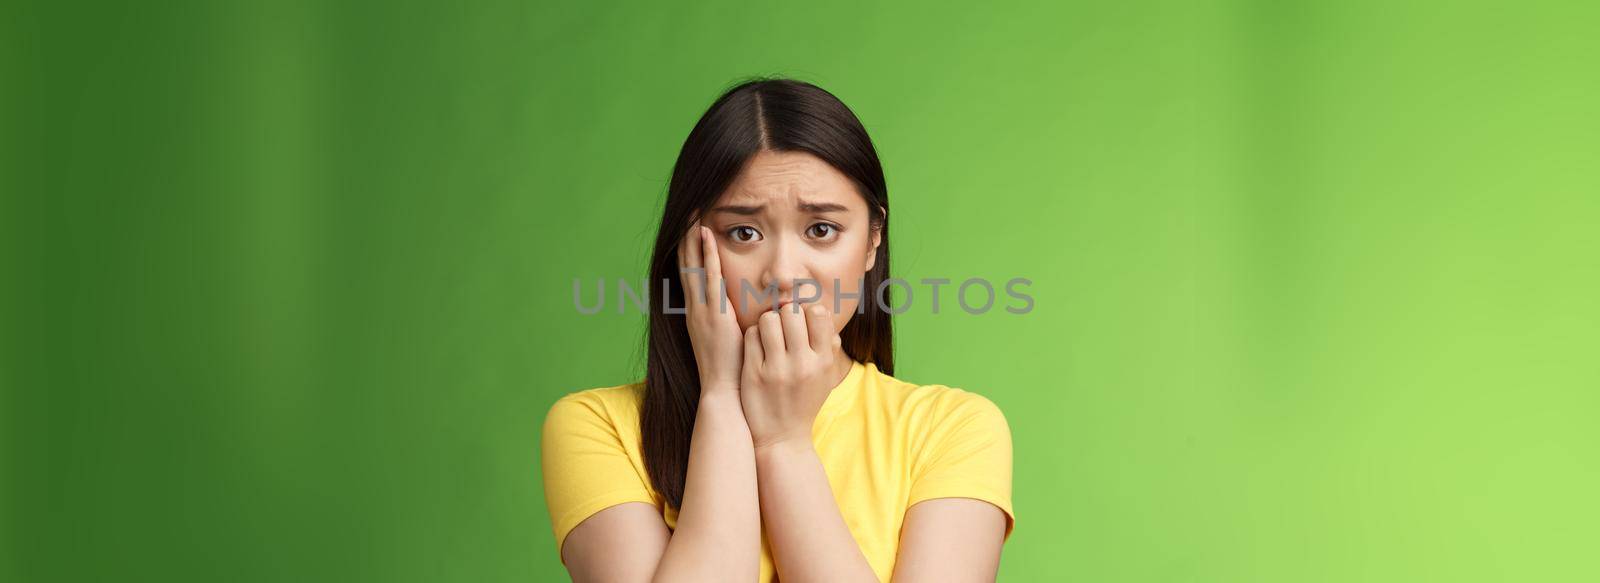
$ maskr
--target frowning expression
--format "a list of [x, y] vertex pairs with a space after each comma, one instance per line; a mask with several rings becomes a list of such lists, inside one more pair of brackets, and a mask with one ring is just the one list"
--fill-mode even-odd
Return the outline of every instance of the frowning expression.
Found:
[[772, 309], [773, 297], [756, 298], [756, 291], [777, 289], [777, 304], [819, 302], [833, 311], [837, 292], [838, 308], [833, 317], [836, 332], [843, 329], [863, 299], [860, 279], [873, 267], [880, 234], [874, 226], [867, 202], [849, 178], [816, 156], [803, 152], [763, 150], [755, 154], [701, 221], [715, 233], [729, 301], [742, 331], [754, 325], [762, 312]]

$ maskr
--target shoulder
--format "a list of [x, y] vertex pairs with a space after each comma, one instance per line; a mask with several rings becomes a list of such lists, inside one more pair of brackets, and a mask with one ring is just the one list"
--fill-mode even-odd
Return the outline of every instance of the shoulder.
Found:
[[548, 410], [544, 423], [545, 432], [549, 432], [553, 429], [598, 425], [602, 424], [619, 429], [637, 425], [639, 409], [643, 399], [644, 386], [642, 382], [621, 385], [584, 389], [569, 393], [556, 400]]
[[941, 384], [922, 384], [882, 379], [878, 386], [884, 395], [883, 406], [894, 409], [896, 431], [905, 436], [908, 456], [908, 475], [913, 476], [912, 502], [941, 497], [963, 497], [989, 501], [1010, 515], [1010, 487], [1012, 456], [1012, 439], [1005, 415], [992, 399], [973, 390]]
[[899, 417], [931, 429], [945, 428], [950, 429], [977, 421], [993, 425], [1006, 426], [1005, 416], [1001, 409], [993, 400], [973, 390], [941, 384], [920, 384], [896, 378], [875, 369], [874, 387], [886, 405], [896, 410]]

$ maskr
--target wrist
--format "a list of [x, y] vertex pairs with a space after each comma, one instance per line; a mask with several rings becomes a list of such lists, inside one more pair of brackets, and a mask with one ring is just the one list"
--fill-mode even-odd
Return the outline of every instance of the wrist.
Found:
[[743, 415], [739, 392], [737, 389], [715, 388], [709, 388], [702, 390], [699, 400], [698, 408], [703, 410], [708, 408], [719, 409], [729, 409], [739, 411], [741, 416]]
[[790, 436], [764, 440], [752, 444], [757, 455], [776, 456], [784, 456], [804, 453], [808, 451], [814, 451], [814, 445], [808, 436]]
[[737, 393], [739, 389], [738, 383], [734, 381], [726, 381], [708, 380], [702, 379], [700, 382], [700, 392], [702, 396], [710, 394]]

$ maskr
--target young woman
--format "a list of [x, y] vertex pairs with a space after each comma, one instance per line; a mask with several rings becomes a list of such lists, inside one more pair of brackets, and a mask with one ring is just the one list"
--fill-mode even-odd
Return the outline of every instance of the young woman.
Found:
[[1000, 409], [978, 394], [944, 386], [911, 384], [894, 378], [888, 297], [878, 287], [888, 277], [889, 207], [881, 165], [863, 125], [837, 97], [811, 84], [789, 80], [757, 80], [736, 86], [716, 100], [687, 137], [674, 169], [650, 267], [651, 298], [646, 375], [642, 383], [574, 392], [554, 403], [544, 423], [541, 450], [546, 497], [561, 559], [575, 581], [993, 581], [1003, 543], [1012, 532], [1010, 433]]

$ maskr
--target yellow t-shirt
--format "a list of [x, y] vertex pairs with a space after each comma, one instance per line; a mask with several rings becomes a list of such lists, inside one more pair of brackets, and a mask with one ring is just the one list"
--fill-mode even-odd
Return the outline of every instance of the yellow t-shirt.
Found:
[[[876, 574], [884, 581], [890, 580], [906, 510], [917, 502], [933, 498], [962, 497], [988, 501], [1006, 512], [1006, 540], [1015, 526], [1011, 502], [1012, 446], [1008, 423], [996, 404], [978, 394], [944, 386], [910, 384], [880, 372], [874, 364], [855, 362], [845, 379], [829, 393], [813, 424], [813, 440], [845, 522]], [[641, 452], [639, 417], [643, 383], [578, 391], [560, 398], [551, 408], [544, 423], [541, 460], [546, 498], [558, 550], [569, 532], [585, 519], [610, 506], [632, 501], [656, 505], [669, 528], [676, 528], [677, 514], [651, 486]], [[773, 581], [774, 569], [763, 526], [761, 582]]]

